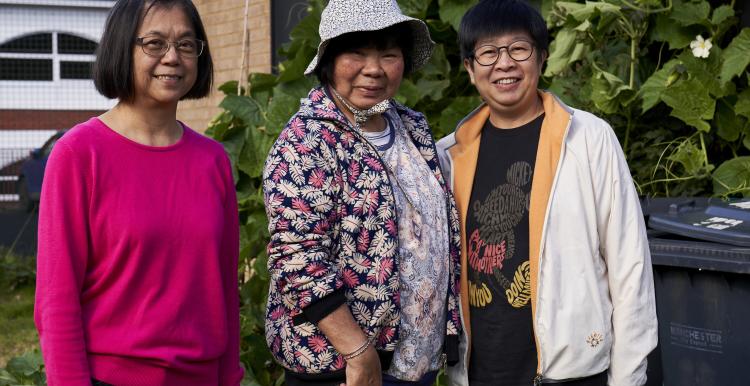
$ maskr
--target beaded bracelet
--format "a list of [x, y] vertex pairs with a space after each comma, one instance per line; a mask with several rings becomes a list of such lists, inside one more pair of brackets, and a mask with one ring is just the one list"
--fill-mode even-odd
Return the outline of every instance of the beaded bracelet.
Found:
[[370, 345], [372, 343], [372, 339], [368, 338], [361, 346], [352, 352], [348, 354], [344, 354], [343, 357], [347, 361], [357, 357], [364, 353]]

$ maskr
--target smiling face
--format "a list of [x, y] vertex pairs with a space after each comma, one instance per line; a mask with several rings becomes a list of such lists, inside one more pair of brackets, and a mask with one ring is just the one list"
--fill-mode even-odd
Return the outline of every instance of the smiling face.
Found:
[[404, 69], [404, 57], [399, 47], [379, 49], [375, 47], [364, 47], [346, 51], [336, 56], [333, 62], [333, 74], [330, 85], [344, 98], [355, 107], [361, 109], [367, 109], [382, 101], [393, 97], [397, 92], [403, 77]]
[[[178, 101], [189, 92], [196, 80], [198, 58], [180, 55], [173, 45], [162, 57], [146, 55], [140, 45], [134, 45], [132, 53], [133, 57], [134, 103], [150, 105], [171, 105], [176, 107]], [[151, 8], [145, 16], [137, 33], [137, 37], [144, 37], [146, 42], [150, 38], [162, 38], [172, 42], [188, 38], [195, 38], [196, 34], [187, 15], [181, 7], [175, 6], [169, 8], [159, 7]]]
[[[476, 87], [479, 93], [490, 108], [490, 120], [498, 127], [516, 127], [511, 125], [524, 124], [539, 115], [541, 106], [537, 91], [538, 83], [543, 63], [546, 58], [546, 53], [541, 52], [541, 56], [534, 47], [534, 52], [527, 60], [518, 62], [512, 59], [504, 48], [500, 52], [500, 56], [494, 65], [482, 66], [472, 58], [464, 60], [464, 65], [469, 74], [471, 81]], [[475, 50], [486, 45], [492, 45], [497, 47], [508, 46], [517, 41], [523, 41], [534, 42], [527, 32], [509, 33], [478, 40], [475, 45]]]

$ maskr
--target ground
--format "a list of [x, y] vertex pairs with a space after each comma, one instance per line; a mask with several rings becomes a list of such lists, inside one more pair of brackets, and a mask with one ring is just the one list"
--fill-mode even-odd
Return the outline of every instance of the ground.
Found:
[[21, 355], [38, 347], [38, 336], [33, 322], [34, 286], [27, 286], [20, 289], [11, 291], [7, 288], [0, 288], [0, 368], [4, 368], [8, 360], [13, 357]]

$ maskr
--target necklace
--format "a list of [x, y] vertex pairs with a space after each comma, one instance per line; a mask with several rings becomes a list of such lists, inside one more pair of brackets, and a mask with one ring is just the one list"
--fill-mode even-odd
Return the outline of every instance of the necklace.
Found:
[[381, 114], [388, 110], [391, 106], [391, 103], [389, 99], [384, 100], [365, 110], [359, 109], [353, 106], [347, 101], [331, 86], [330, 89], [334, 96], [354, 115], [356, 123], [358, 127], [367, 121], [370, 117]]
[[[365, 110], [359, 109], [353, 106], [332, 87], [330, 89], [335, 98], [341, 102], [355, 117], [355, 126], [358, 132], [362, 133], [361, 124], [365, 123], [370, 117], [384, 113], [391, 108], [391, 103], [389, 99], [384, 100]], [[413, 208], [416, 214], [411, 220], [412, 230], [417, 238], [421, 240], [422, 220], [422, 213], [421, 208], [414, 203], [406, 190], [402, 187], [399, 179], [393, 171], [389, 163], [381, 158], [381, 160], [392, 184], [394, 181], [409, 205]], [[387, 126], [389, 125], [395, 137], [397, 126], [385, 115], [383, 115]], [[366, 141], [382, 156], [382, 152], [365, 138]]]

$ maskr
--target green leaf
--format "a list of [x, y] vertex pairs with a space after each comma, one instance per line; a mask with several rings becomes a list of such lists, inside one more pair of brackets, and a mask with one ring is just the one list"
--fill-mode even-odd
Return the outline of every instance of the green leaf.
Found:
[[745, 135], [742, 142], [745, 148], [750, 150], [750, 132], [749, 134], [747, 129], [746, 127], [745, 134]]
[[750, 193], [750, 157], [744, 156], [735, 158], [725, 161], [712, 173], [714, 193], [720, 195], [730, 193], [740, 193], [746, 198]]
[[644, 82], [639, 91], [642, 101], [641, 109], [644, 113], [654, 107], [660, 101], [661, 93], [669, 86], [671, 77], [675, 76], [675, 68], [678, 64], [678, 60], [672, 60], [667, 62], [662, 69], [657, 71], [653, 74]]
[[35, 375], [41, 372], [44, 367], [43, 360], [40, 353], [34, 352], [29, 352], [19, 357], [12, 358], [7, 362], [6, 370], [17, 377], [31, 378]]
[[733, 77], [741, 74], [750, 63], [750, 28], [743, 28], [737, 37], [736, 36], [724, 51], [723, 56], [724, 61], [722, 67], [721, 67], [720, 78], [723, 83], [729, 82]]
[[451, 66], [446, 57], [444, 44], [437, 44], [430, 59], [418, 72], [418, 74], [424, 77], [437, 78], [443, 78], [450, 73]]
[[420, 91], [416, 85], [409, 79], [404, 79], [401, 84], [398, 93], [395, 98], [399, 102], [407, 106], [413, 106], [417, 104], [420, 99]]
[[233, 118], [232, 114], [225, 111], [223, 111], [211, 121], [207, 130], [206, 129], [206, 134], [220, 141], [224, 138], [226, 134], [232, 126], [232, 122]]
[[426, 19], [427, 10], [432, 0], [427, 1], [423, 0], [399, 0], [398, 2], [399, 6], [404, 14], [421, 20]]
[[570, 3], [564, 2], [564, 4], [558, 3], [563, 8], [567, 10], [569, 15], [579, 22], [586, 20], [598, 15], [612, 15], [617, 16], [621, 14], [620, 6], [604, 2], [597, 2], [589, 1], [581, 7], [571, 6]]
[[729, 18], [734, 17], [735, 13], [734, 9], [729, 5], [722, 5], [714, 9], [713, 14], [711, 19], [711, 23], [715, 26], [719, 26], [720, 25]]
[[711, 8], [708, 2], [704, 0], [697, 2], [685, 2], [681, 0], [674, 0], [672, 10], [670, 17], [671, 19], [684, 26], [703, 23], [708, 19]]
[[694, 38], [695, 34], [687, 28], [680, 28], [675, 26], [673, 21], [663, 14], [657, 15], [651, 31], [651, 39], [655, 41], [664, 42], [668, 43], [670, 49], [674, 50], [687, 47]]
[[249, 78], [249, 82], [251, 89], [251, 93], [256, 96], [258, 93], [265, 92], [272, 90], [277, 83], [277, 78], [274, 74], [258, 73], [252, 73]]
[[592, 28], [592, 23], [588, 20], [584, 20], [582, 23], [573, 29], [579, 32], [585, 32]]
[[280, 133], [283, 128], [292, 116], [298, 109], [300, 105], [300, 95], [293, 96], [285, 93], [276, 92], [269, 103], [267, 115], [266, 129], [271, 133], [276, 134]]
[[679, 163], [684, 169], [686, 175], [693, 176], [700, 174], [703, 168], [704, 157], [703, 153], [692, 140], [688, 139], [680, 143], [675, 152], [668, 157], [669, 160]]
[[550, 54], [547, 60], [546, 69], [544, 75], [546, 77], [557, 75], [565, 69], [571, 63], [573, 58], [571, 54], [573, 52], [576, 45], [576, 38], [577, 34], [575, 30], [561, 29], [550, 45]]
[[315, 51], [310, 51], [306, 53], [299, 53], [290, 60], [285, 61], [278, 65], [280, 74], [278, 79], [278, 83], [289, 82], [304, 76], [304, 72], [315, 55]]
[[245, 96], [231, 95], [227, 95], [219, 106], [224, 109], [230, 112], [231, 114], [240, 119], [246, 124], [251, 126], [258, 125], [261, 121], [260, 111], [257, 102], [249, 97]]
[[627, 106], [633, 100], [635, 93], [624, 81], [615, 75], [604, 71], [597, 71], [591, 80], [592, 86], [592, 91], [591, 98], [597, 108], [607, 114], [613, 114], [619, 112], [623, 106]]
[[249, 176], [259, 178], [262, 176], [265, 159], [273, 143], [275, 138], [256, 128], [249, 128], [246, 133], [246, 141], [239, 155], [237, 167]]
[[719, 70], [721, 66], [721, 53], [719, 48], [715, 46], [711, 48], [711, 53], [708, 58], [700, 58], [693, 56], [691, 50], [686, 50], [681, 53], [678, 58], [685, 69], [689, 77], [697, 79], [710, 94], [718, 98], [734, 93], [733, 85], [722, 83], [718, 76]]
[[244, 130], [233, 130], [226, 136], [221, 140], [228, 155], [233, 165], [235, 166], [233, 170], [233, 179], [238, 183], [240, 182], [239, 175], [237, 167], [240, 154], [244, 144], [246, 136]]
[[738, 99], [736, 103], [734, 108], [736, 114], [744, 116], [747, 118], [750, 118], [750, 88], [746, 89], [738, 95]]
[[450, 81], [447, 79], [437, 80], [423, 79], [418, 80], [416, 85], [419, 91], [419, 98], [420, 100], [426, 97], [428, 97], [435, 101], [439, 100], [443, 97], [443, 93], [450, 85]]
[[710, 96], [708, 91], [698, 80], [693, 78], [679, 81], [662, 92], [660, 99], [673, 109], [671, 115], [696, 128], [701, 131], [707, 132], [710, 131], [710, 126], [705, 120], [713, 119], [715, 107], [715, 100]]
[[738, 139], [745, 122], [743, 118], [737, 116], [729, 104], [722, 100], [717, 103], [715, 116], [713, 121], [714, 125], [717, 129], [717, 134], [724, 140], [732, 142]]
[[[478, 0], [438, 0], [439, 8], [439, 15], [442, 20], [447, 22], [452, 26], [455, 31], [459, 30], [462, 17], [469, 8], [478, 2]], [[426, 3], [430, 2], [424, 1]]]
[[236, 80], [234, 80], [226, 82], [218, 87], [218, 89], [227, 95], [237, 95], [237, 91], [238, 83]]
[[437, 124], [441, 132], [446, 133], [453, 132], [460, 120], [461, 120], [472, 111], [481, 103], [481, 98], [474, 96], [465, 96], [463, 97], [455, 97], [452, 101], [443, 111], [439, 119]]

